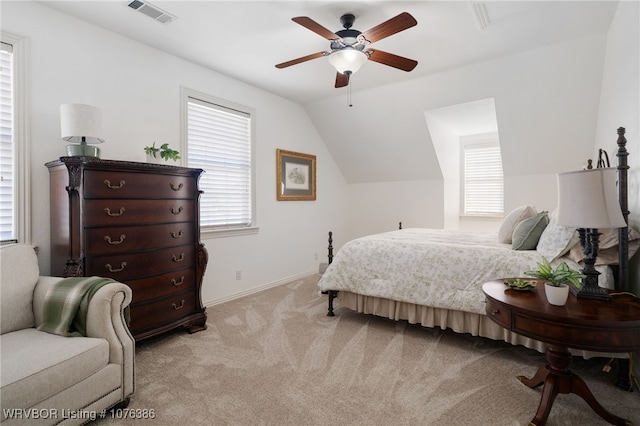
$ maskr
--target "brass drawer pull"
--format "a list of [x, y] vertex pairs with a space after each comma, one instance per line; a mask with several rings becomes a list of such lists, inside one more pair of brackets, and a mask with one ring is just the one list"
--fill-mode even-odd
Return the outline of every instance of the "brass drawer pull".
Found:
[[175, 239], [181, 238], [184, 234], [182, 230], [180, 230], [177, 234], [173, 231], [171, 232], [171, 236]]
[[183, 188], [183, 183], [179, 183], [176, 187], [172, 181], [170, 184], [171, 189], [175, 191], [178, 191]]
[[184, 261], [185, 257], [184, 253], [181, 253], [180, 257], [178, 258], [174, 255], [172, 255], [172, 260], [175, 262], [180, 262]]
[[113, 189], [115, 190], [120, 189], [125, 185], [125, 181], [123, 180], [121, 180], [118, 186], [112, 185], [110, 181], [105, 179], [104, 182], [104, 183], [108, 188]]
[[125, 208], [121, 206], [118, 213], [112, 213], [110, 209], [110, 208], [107, 207], [103, 209], [107, 215], [112, 217], [116, 217], [120, 216], [125, 212]]
[[120, 239], [119, 241], [112, 241], [110, 236], [106, 235], [105, 237], [104, 235], [104, 239], [108, 244], [113, 245], [118, 245], [122, 243], [125, 239], [126, 238], [125, 234], [121, 234]]
[[109, 272], [119, 272], [123, 270], [124, 270], [127, 265], [127, 263], [125, 262], [121, 262], [121, 267], [118, 269], [113, 269], [111, 264], [106, 264], [105, 267]]
[[176, 303], [172, 303], [172, 306], [174, 310], [178, 310], [183, 308], [185, 304], [185, 300], [183, 298], [180, 304], [181, 305], [176, 305]]
[[171, 282], [173, 286], [179, 286], [183, 284], [184, 282], [184, 276], [181, 276], [180, 279], [180, 281], [176, 281], [175, 279], [171, 279]]
[[181, 206], [177, 209], [176, 210], [173, 206], [171, 209], [171, 213], [175, 215], [176, 215], [180, 214], [183, 210], [183, 207]]
[[491, 313], [494, 317], [495, 315], [499, 314], [500, 311], [497, 309], [493, 309], [492, 308]]

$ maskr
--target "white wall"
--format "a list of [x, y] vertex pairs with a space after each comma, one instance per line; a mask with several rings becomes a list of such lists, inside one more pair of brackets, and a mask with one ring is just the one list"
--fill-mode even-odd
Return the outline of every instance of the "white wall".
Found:
[[[391, 164], [403, 164], [398, 158], [418, 158], [423, 164], [409, 167], [411, 174], [424, 177], [407, 179], [401, 182], [429, 182], [429, 186], [403, 191], [392, 199], [377, 198], [385, 195], [388, 182], [382, 170], [380, 182], [367, 183], [367, 193], [375, 198], [365, 202], [363, 193], [358, 195], [358, 204], [350, 200], [350, 223], [370, 220], [369, 209], [373, 205], [386, 209], [398, 204], [399, 196], [407, 210], [404, 215], [414, 214], [413, 208], [420, 212], [425, 199], [430, 200], [430, 209], [444, 209], [443, 204], [436, 204], [443, 191], [442, 174], [423, 113], [432, 109], [490, 98], [495, 99], [496, 112], [505, 179], [505, 212], [528, 203], [540, 209], [552, 210], [557, 205], [556, 173], [580, 168], [587, 158], [591, 157], [595, 138], [606, 36], [596, 35], [570, 41], [395, 84], [353, 93], [355, 106], [345, 112], [344, 99], [339, 97], [318, 101], [305, 107], [335, 158], [352, 156], [351, 150], [358, 150], [364, 165], [373, 153], [388, 156]], [[342, 125], [333, 125], [348, 116], [347, 122], [371, 123], [368, 132], [375, 132], [382, 117], [377, 107], [386, 113], [385, 123], [390, 122], [396, 133], [385, 140], [386, 147], [369, 145], [365, 151], [344, 137]], [[498, 229], [499, 221], [466, 224], [465, 229]], [[358, 223], [361, 229], [387, 229], [394, 225], [395, 219], [390, 223]], [[426, 227], [442, 228], [442, 213], [427, 217]], [[362, 182], [349, 182], [351, 196], [358, 192]], [[424, 199], [414, 197], [414, 193], [425, 194]], [[368, 136], [357, 133], [358, 141]], [[389, 216], [398, 217], [400, 213], [390, 212]]]
[[[350, 239], [365, 235], [399, 229], [398, 225], [401, 221], [403, 228], [420, 227], [442, 228], [444, 219], [442, 206], [444, 201], [441, 181], [403, 181], [399, 182], [365, 183], [349, 185], [349, 221], [348, 238]], [[339, 243], [344, 237], [336, 233], [336, 238]]]
[[[180, 87], [183, 86], [256, 109], [257, 204], [259, 233], [255, 235], [221, 238], [203, 238], [210, 255], [202, 292], [204, 304], [221, 300], [237, 294], [317, 270], [319, 262], [325, 261], [326, 231], [332, 229], [341, 234], [346, 227], [347, 189], [345, 181], [305, 112], [299, 105], [120, 36], [53, 10], [35, 2], [2, 2], [2, 30], [30, 38], [29, 108], [31, 139], [29, 148], [31, 152], [32, 242], [40, 247], [40, 267], [43, 274], [49, 273], [49, 174], [43, 164], [65, 154], [65, 142], [60, 139], [59, 104], [71, 102], [85, 103], [97, 106], [102, 110], [105, 143], [101, 145], [102, 158], [136, 161], [145, 161], [143, 147], [154, 142], [167, 142], [176, 147], [180, 145]], [[312, 202], [277, 202], [275, 192], [276, 148], [317, 155], [317, 200]], [[242, 281], [235, 281], [235, 270], [242, 270]]]
[[443, 177], [443, 185], [444, 197], [443, 201], [444, 229], [459, 229], [460, 219], [460, 185], [461, 181], [460, 176], [460, 149], [459, 134], [454, 132], [452, 128], [443, 122], [439, 116], [431, 111], [425, 111], [425, 119]]
[[[625, 127], [626, 131], [629, 170], [629, 223], [640, 229], [640, 25], [640, 2], [622, 1], [619, 5], [608, 34], [597, 126], [597, 137], [593, 148], [594, 156], [599, 148], [605, 149], [609, 154], [612, 165], [618, 164], [614, 154], [617, 150], [617, 127]], [[636, 255], [631, 264], [630, 279], [632, 289], [636, 294], [640, 294], [640, 255]]]

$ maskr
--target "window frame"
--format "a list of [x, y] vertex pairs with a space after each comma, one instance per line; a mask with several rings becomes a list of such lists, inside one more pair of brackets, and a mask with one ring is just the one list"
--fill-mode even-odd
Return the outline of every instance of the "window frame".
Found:
[[255, 109], [235, 103], [195, 90], [185, 87], [181, 87], [181, 110], [182, 115], [181, 122], [181, 150], [184, 154], [182, 157], [183, 166], [190, 167], [188, 163], [188, 103], [191, 98], [204, 102], [213, 104], [217, 106], [237, 111], [249, 115], [250, 119], [250, 135], [251, 153], [250, 157], [251, 165], [251, 223], [247, 225], [233, 225], [225, 227], [217, 226], [210, 226], [200, 225], [201, 234], [210, 237], [223, 237], [256, 234], [259, 230], [257, 219], [256, 190], [256, 136], [255, 138], [256, 116]]
[[[460, 183], [460, 203], [461, 217], [474, 218], [499, 218], [504, 217], [504, 170], [502, 167], [502, 154], [499, 139], [497, 133], [489, 133], [491, 134], [472, 135], [461, 137], [460, 164]], [[502, 212], [497, 212], [471, 213], [467, 212], [467, 202], [466, 163], [466, 152], [469, 147], [497, 147], [500, 151], [500, 162], [502, 170], [502, 189], [501, 193], [502, 199]]]
[[30, 133], [29, 116], [27, 115], [29, 94], [28, 95], [29, 57], [29, 39], [4, 31], [0, 31], [0, 40], [13, 46], [13, 62], [14, 72], [13, 89], [14, 97], [13, 101], [14, 151], [14, 165], [15, 191], [14, 195], [15, 221], [15, 240], [1, 241], [7, 243], [15, 242], [32, 244], [31, 203], [31, 158], [29, 149], [30, 141]]

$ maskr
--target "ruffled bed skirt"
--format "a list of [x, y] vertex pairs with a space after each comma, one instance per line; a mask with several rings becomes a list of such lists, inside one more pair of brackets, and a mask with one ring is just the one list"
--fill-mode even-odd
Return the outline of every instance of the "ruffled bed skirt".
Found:
[[[542, 342], [528, 338], [512, 332], [495, 323], [485, 315], [432, 307], [362, 295], [339, 290], [337, 298], [341, 306], [346, 307], [360, 313], [370, 314], [394, 320], [405, 320], [412, 324], [419, 324], [426, 327], [438, 327], [444, 329], [448, 328], [457, 333], [468, 333], [474, 336], [480, 336], [495, 340], [501, 340], [515, 345], [519, 345], [545, 353], [546, 345]], [[588, 359], [594, 357], [617, 358], [629, 358], [627, 353], [607, 353], [570, 349], [571, 354]]]

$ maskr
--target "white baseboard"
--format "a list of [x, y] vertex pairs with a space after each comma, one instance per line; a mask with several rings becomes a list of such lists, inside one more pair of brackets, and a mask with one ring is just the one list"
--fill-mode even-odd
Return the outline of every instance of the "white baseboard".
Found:
[[273, 288], [296, 280], [303, 279], [309, 277], [313, 275], [318, 275], [318, 271], [312, 271], [289, 277], [257, 287], [247, 290], [243, 292], [233, 294], [226, 297], [205, 302], [203, 304], [206, 308], [237, 299]]

